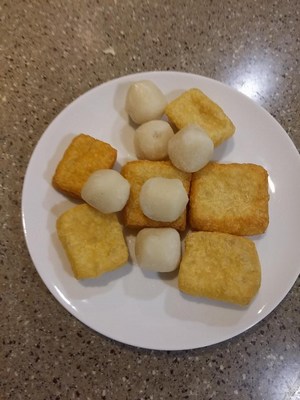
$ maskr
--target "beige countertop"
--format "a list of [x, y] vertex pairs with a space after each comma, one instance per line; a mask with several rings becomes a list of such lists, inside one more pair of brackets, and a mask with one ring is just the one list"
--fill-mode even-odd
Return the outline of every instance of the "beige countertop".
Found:
[[185, 71], [213, 78], [243, 91], [274, 116], [290, 136], [299, 151], [300, 145], [300, 85], [299, 65], [300, 43], [299, 1], [295, 0], [279, 1], [207, 1], [148, 1], [144, 0], [86, 1], [0, 1], [0, 94], [1, 160], [0, 181], [1, 185], [0, 296], [1, 323], [0, 338], [0, 399], [6, 399], [91, 399], [237, 399], [300, 400], [299, 301], [299, 280], [278, 307], [266, 318], [248, 331], [226, 342], [209, 347], [185, 351], [153, 351], [140, 349], [116, 342], [89, 329], [66, 311], [52, 296], [39, 276], [28, 253], [21, 224], [21, 193], [26, 168], [36, 144], [50, 122], [68, 104], [89, 89], [117, 77], [140, 71], [163, 70]]

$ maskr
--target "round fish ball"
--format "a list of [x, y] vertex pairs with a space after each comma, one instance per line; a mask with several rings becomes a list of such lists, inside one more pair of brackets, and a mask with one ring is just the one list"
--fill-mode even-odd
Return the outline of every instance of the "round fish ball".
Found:
[[184, 211], [188, 202], [188, 195], [180, 179], [172, 179], [160, 177], [154, 177], [147, 180], [143, 185], [140, 192], [140, 204], [143, 214], [155, 221], [172, 222], [179, 218]]
[[84, 200], [93, 207], [106, 214], [120, 211], [125, 205], [129, 197], [130, 191], [130, 183], [118, 172], [111, 169], [102, 169], [104, 170], [99, 170], [92, 173], [82, 188], [81, 195], [82, 199]]
[[139, 158], [150, 160], [162, 160], [168, 157], [168, 142], [170, 138], [174, 136], [174, 132], [170, 125], [166, 121], [158, 120], [154, 120], [145, 123], [140, 126], [136, 131], [135, 138], [135, 142], [137, 153]]
[[135, 123], [140, 124], [153, 120], [158, 119], [163, 115], [167, 103], [166, 99], [164, 95], [158, 87], [152, 82], [147, 80], [143, 80], [134, 83], [130, 86], [127, 94], [126, 103], [125, 107], [127, 112], [131, 118]]
[[168, 154], [170, 159], [174, 166], [183, 171], [188, 172], [196, 172], [205, 166], [211, 159], [213, 154], [214, 148], [213, 142], [206, 132], [196, 125], [189, 125], [178, 132], [168, 141]]
[[158, 272], [170, 272], [175, 270], [179, 264], [181, 256], [181, 245], [179, 232], [172, 228], [144, 228], [137, 234], [135, 246], [135, 250], [137, 262], [140, 267]]

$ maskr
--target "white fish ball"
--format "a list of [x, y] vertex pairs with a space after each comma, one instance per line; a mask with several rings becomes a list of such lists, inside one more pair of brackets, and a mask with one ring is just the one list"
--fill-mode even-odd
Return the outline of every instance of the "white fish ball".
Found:
[[82, 188], [81, 195], [82, 199], [84, 200], [93, 207], [106, 214], [120, 211], [125, 205], [129, 197], [130, 191], [130, 183], [118, 172], [111, 169], [102, 169], [104, 170], [99, 170], [92, 173]]
[[179, 169], [186, 172], [196, 172], [205, 166], [211, 159], [213, 154], [214, 148], [213, 142], [207, 133], [198, 126], [196, 125], [189, 125], [182, 129], [171, 138], [168, 143], [168, 151], [169, 157], [173, 165]]
[[174, 136], [173, 130], [168, 122], [160, 120], [153, 120], [143, 124], [137, 128], [135, 135], [135, 143], [138, 157], [142, 159], [151, 160], [153, 161], [158, 160], [162, 160], [168, 157], [168, 142], [170, 138]]
[[137, 262], [140, 267], [158, 272], [170, 272], [175, 270], [179, 264], [181, 256], [181, 245], [179, 232], [172, 228], [144, 228], [137, 234], [135, 246], [135, 250]]
[[153, 120], [158, 119], [163, 115], [167, 102], [166, 98], [159, 88], [152, 82], [147, 80], [143, 80], [134, 83], [130, 85], [127, 95], [125, 108], [127, 112], [131, 118], [135, 123], [140, 124]]
[[184, 211], [188, 202], [188, 195], [180, 179], [172, 179], [160, 177], [154, 177], [147, 180], [143, 185], [140, 192], [140, 205], [143, 212], [147, 217], [153, 219], [151, 220], [166, 222], [172, 222], [179, 218]]

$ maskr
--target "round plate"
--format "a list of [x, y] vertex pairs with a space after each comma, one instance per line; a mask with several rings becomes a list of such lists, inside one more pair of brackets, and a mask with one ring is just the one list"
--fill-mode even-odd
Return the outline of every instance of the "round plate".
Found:
[[[191, 349], [211, 345], [228, 339], [243, 332], [264, 318], [281, 302], [293, 285], [299, 273], [300, 263], [300, 248], [299, 244], [300, 230], [300, 157], [292, 142], [279, 124], [264, 110], [244, 95], [221, 83], [201, 76], [175, 72], [148, 72], [120, 78], [98, 86], [80, 97], [71, 104], [52, 122], [39, 141], [33, 153], [26, 174], [23, 190], [22, 206], [23, 224], [28, 247], [36, 269], [52, 294], [68, 311], [85, 324], [100, 333], [121, 342], [145, 348], [167, 350]], [[264, 166], [269, 173], [270, 209], [270, 224], [265, 235], [254, 237], [262, 267], [262, 285], [256, 297], [249, 307], [241, 308], [219, 302], [183, 295], [177, 288], [177, 277], [173, 274], [164, 276], [142, 271], [134, 262], [94, 280], [78, 281], [72, 276], [70, 265], [57, 236], [55, 227], [57, 216], [74, 205], [69, 199], [52, 188], [51, 181], [56, 167], [71, 139], [79, 133], [85, 133], [107, 142], [118, 149], [117, 169], [127, 161], [135, 158], [133, 142], [133, 130], [130, 126], [124, 108], [127, 89], [132, 82], [144, 79], [152, 80], [171, 100], [184, 90], [197, 86], [221, 106], [237, 127], [235, 135], [216, 149], [214, 159], [223, 162], [255, 163]], [[128, 236], [128, 243], [131, 248], [134, 237]]]

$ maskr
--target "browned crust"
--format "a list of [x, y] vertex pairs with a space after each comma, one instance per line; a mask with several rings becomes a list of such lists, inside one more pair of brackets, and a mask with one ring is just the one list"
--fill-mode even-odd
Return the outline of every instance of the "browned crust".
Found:
[[246, 238], [217, 232], [193, 232], [188, 234], [185, 240], [185, 250], [180, 265], [178, 281], [179, 289], [185, 293], [195, 296], [204, 297], [216, 300], [228, 302], [244, 306], [249, 304], [259, 289], [261, 282], [261, 268], [258, 256], [254, 242]]
[[54, 187], [66, 194], [76, 198], [81, 198], [81, 189], [92, 172], [101, 169], [108, 169], [113, 167], [117, 157], [117, 150], [107, 143], [94, 138], [88, 135], [80, 134], [74, 138], [66, 150], [61, 160], [57, 166], [52, 182]]
[[183, 232], [186, 226], [186, 210], [175, 222], [160, 222], [152, 220], [144, 215], [140, 207], [139, 200], [140, 189], [147, 179], [154, 177], [177, 178], [181, 180], [188, 195], [190, 187], [191, 174], [179, 170], [172, 165], [170, 161], [155, 161], [139, 160], [129, 162], [123, 167], [121, 173], [129, 182], [131, 186], [130, 197], [123, 211], [123, 219], [125, 226], [133, 228], [154, 227], [171, 227]]
[[269, 198], [268, 189], [268, 173], [263, 167], [253, 164], [236, 164], [238, 163], [227, 164], [209, 163], [205, 168], [193, 174], [191, 186], [190, 197], [189, 221], [192, 229], [197, 230], [223, 232], [239, 235], [254, 235], [263, 233], [267, 228], [269, 222], [268, 203]]
[[165, 112], [170, 122], [174, 124], [179, 130], [190, 124], [196, 124], [203, 128], [211, 138], [216, 146], [233, 135], [235, 131], [235, 126], [219, 105], [212, 101], [207, 95], [197, 88], [193, 88], [185, 92], [167, 105]]

